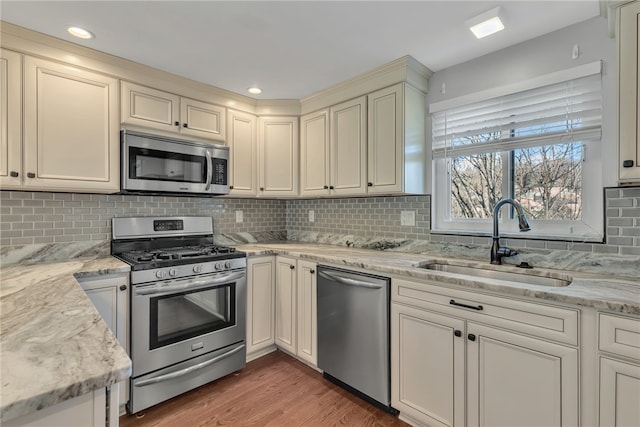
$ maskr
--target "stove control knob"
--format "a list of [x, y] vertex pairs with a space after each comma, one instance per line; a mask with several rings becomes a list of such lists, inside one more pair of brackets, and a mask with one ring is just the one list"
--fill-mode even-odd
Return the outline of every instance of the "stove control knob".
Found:
[[178, 271], [174, 268], [171, 268], [169, 271], [169, 275], [172, 277], [176, 276], [177, 272]]
[[196, 273], [201, 273], [202, 271], [202, 265], [195, 265], [193, 268], [193, 272]]
[[230, 261], [226, 261], [225, 264], [225, 268], [230, 269], [231, 267], [231, 263]]
[[216, 263], [215, 265], [215, 269], [218, 270], [220, 270], [224, 269], [224, 264], [222, 263]]
[[163, 279], [166, 275], [166, 271], [160, 270], [156, 272], [156, 277], [160, 279]]

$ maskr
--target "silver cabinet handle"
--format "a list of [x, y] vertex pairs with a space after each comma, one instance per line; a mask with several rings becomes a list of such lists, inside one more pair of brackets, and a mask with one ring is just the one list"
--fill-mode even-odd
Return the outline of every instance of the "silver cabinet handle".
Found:
[[207, 175], [205, 191], [207, 191], [210, 189], [211, 185], [213, 171], [212, 170], [212, 162], [211, 155], [209, 151], [210, 150], [205, 149], [205, 155], [207, 163]]
[[141, 387], [169, 380], [183, 376], [195, 371], [202, 369], [213, 364], [238, 352], [246, 346], [242, 343], [241, 345], [227, 352], [215, 357], [212, 359], [205, 361], [193, 366], [174, 372], [156, 377], [140, 381], [133, 385], [136, 387]]
[[329, 273], [322, 271], [318, 273], [321, 277], [338, 282], [345, 285], [362, 287], [366, 288], [375, 289], [380, 289], [385, 285], [381, 284], [376, 284], [369, 282], [359, 280], [340, 276], [336, 275], [333, 273]]
[[135, 295], [143, 295], [158, 294], [171, 293], [182, 290], [187, 289], [193, 290], [204, 287], [231, 282], [245, 277], [246, 273], [244, 272], [235, 272], [226, 275], [208, 279], [196, 281], [192, 281], [182, 284], [159, 287], [154, 287], [150, 289], [136, 289]]

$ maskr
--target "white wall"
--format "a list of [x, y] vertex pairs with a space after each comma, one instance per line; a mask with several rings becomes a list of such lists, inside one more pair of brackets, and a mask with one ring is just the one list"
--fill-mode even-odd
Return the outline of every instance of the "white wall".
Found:
[[[603, 187], [616, 186], [618, 162], [617, 137], [617, 82], [616, 47], [615, 40], [608, 36], [607, 19], [597, 17], [583, 22], [449, 68], [436, 72], [429, 81], [429, 92], [427, 96], [427, 104], [442, 101], [486, 89], [520, 81], [599, 60], [603, 60], [603, 134], [602, 143], [603, 175]], [[573, 47], [576, 43], [580, 45], [580, 56], [576, 61], [571, 58]], [[444, 82], [446, 90], [445, 94], [440, 93]]]

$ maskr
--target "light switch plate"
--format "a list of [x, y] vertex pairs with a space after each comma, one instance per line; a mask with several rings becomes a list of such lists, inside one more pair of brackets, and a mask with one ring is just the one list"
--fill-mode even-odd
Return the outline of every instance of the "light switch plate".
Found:
[[401, 225], [404, 226], [415, 226], [415, 211], [401, 211]]
[[243, 212], [242, 210], [238, 210], [235, 212], [236, 218], [236, 223], [242, 223], [243, 221]]
[[309, 210], [308, 213], [308, 221], [311, 222], [315, 222], [315, 211], [313, 210]]

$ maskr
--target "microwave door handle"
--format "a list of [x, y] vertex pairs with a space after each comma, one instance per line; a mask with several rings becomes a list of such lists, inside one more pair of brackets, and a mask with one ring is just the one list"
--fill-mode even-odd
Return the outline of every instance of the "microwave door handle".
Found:
[[211, 155], [208, 149], [205, 149], [205, 154], [207, 165], [207, 175], [205, 191], [209, 190], [211, 186], [213, 170], [212, 172], [212, 162]]

